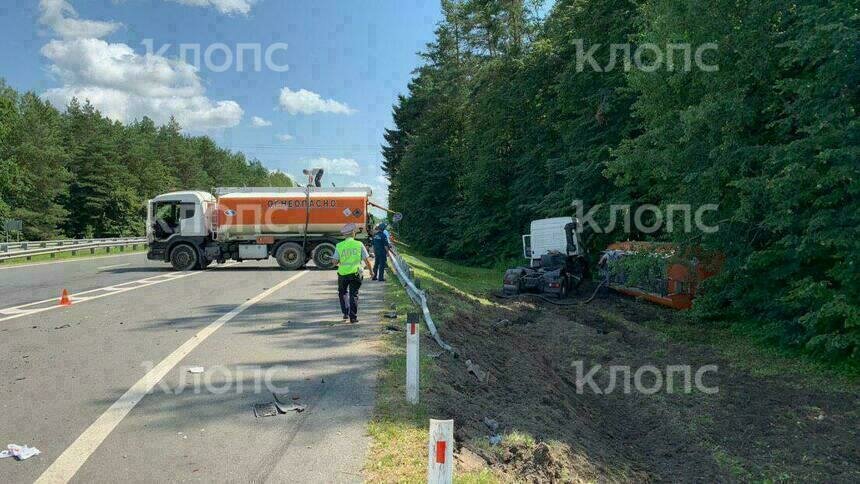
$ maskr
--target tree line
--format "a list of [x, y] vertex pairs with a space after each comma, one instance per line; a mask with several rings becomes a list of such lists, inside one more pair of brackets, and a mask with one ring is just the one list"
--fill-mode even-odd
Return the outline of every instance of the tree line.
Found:
[[[384, 168], [391, 182], [390, 205], [407, 215], [400, 224], [398, 235], [424, 253], [479, 264], [493, 264], [519, 256], [520, 237], [532, 219], [574, 214], [572, 203], [577, 200], [607, 226], [613, 204], [656, 207], [718, 205], [704, 220], [718, 231], [625, 231], [619, 223], [613, 231], [589, 234], [588, 245], [592, 256], [617, 240], [654, 240], [699, 247], [725, 256], [723, 272], [709, 281], [692, 314], [701, 322], [732, 321], [766, 339], [818, 353], [860, 360], [860, 129], [857, 121], [860, 47], [857, 4], [849, 0], [600, 0], [557, 0], [551, 7], [524, 0], [442, 0], [442, 19], [407, 90], [393, 107], [395, 128], [385, 131]], [[675, 47], [676, 68], [625, 68], [620, 54], [646, 46], [715, 45], [702, 60], [714, 68], [679, 69], [680, 50]], [[637, 60], [654, 67], [660, 54], [649, 48]]]
[[63, 113], [31, 92], [20, 94], [0, 80], [0, 219], [14, 219], [23, 221], [23, 239], [38, 240], [62, 237], [109, 237], [143, 235], [147, 200], [155, 195], [177, 190], [210, 190], [215, 186], [293, 186], [288, 176], [279, 172], [271, 172], [258, 161], [218, 147], [210, 137], [184, 135], [179, 124], [172, 118], [166, 125], [158, 126], [148, 117], [126, 124], [103, 117], [88, 101], [72, 100]]

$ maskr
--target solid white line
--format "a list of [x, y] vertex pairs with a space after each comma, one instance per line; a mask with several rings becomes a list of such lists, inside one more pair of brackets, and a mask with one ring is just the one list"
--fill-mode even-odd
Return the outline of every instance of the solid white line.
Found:
[[302, 271], [271, 288], [246, 301], [204, 328], [169, 355], [139, 380], [115, 402], [63, 452], [39, 478], [35, 483], [68, 483], [82, 466], [108, 436], [130, 412], [152, 389], [172, 369], [205, 340], [225, 324], [243, 312], [244, 310], [307, 273], [309, 271]]
[[96, 259], [107, 259], [119, 257], [125, 257], [142, 255], [146, 255], [146, 251], [138, 251], [124, 254], [108, 255], [85, 257], [74, 257], [62, 260], [41, 262], [26, 264], [9, 264], [8, 266], [5, 264], [0, 265], [0, 270], [25, 268], [39, 266], [54, 264], [85, 261], [90, 261]]
[[103, 270], [115, 268], [123, 267], [131, 265], [131, 263], [126, 263], [122, 264], [113, 265], [98, 267], [97, 270]]

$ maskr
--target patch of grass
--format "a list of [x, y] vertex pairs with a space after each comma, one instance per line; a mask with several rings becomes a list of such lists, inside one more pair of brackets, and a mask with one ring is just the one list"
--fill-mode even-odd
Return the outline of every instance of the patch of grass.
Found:
[[679, 316], [671, 322], [659, 321], [646, 321], [642, 325], [665, 335], [666, 339], [688, 344], [708, 345], [716, 349], [734, 366], [745, 371], [756, 377], [768, 377], [793, 376], [798, 378], [789, 378], [789, 383], [798, 387], [832, 392], [853, 391], [860, 391], [860, 368], [847, 362], [834, 363], [818, 359], [806, 353], [760, 342], [751, 336], [747, 329], [737, 325], [711, 326], [696, 324], [684, 317]]
[[440, 259], [420, 256], [407, 252], [401, 251], [401, 254], [425, 287], [447, 290], [461, 296], [484, 305], [500, 306], [487, 296], [492, 292], [500, 289], [502, 282], [502, 273], [495, 269], [469, 267], [456, 264]]
[[76, 259], [96, 258], [114, 255], [141, 253], [146, 252], [145, 248], [134, 250], [127, 246], [122, 252], [117, 248], [111, 248], [109, 253], [106, 248], [96, 249], [95, 253], [90, 253], [89, 249], [78, 249], [76, 254], [72, 254], [72, 251], [53, 254], [45, 254], [32, 256], [30, 260], [25, 258], [13, 259], [0, 262], [0, 268], [10, 266], [32, 264], [65, 260]]
[[730, 455], [717, 446], [712, 452], [715, 461], [719, 467], [736, 478], [747, 481], [749, 481], [751, 477], [747, 470], [742, 465], [742, 460]]
[[522, 445], [528, 447], [533, 447], [536, 443], [535, 438], [529, 434], [522, 432], [514, 431], [503, 436], [503, 442], [509, 445]]

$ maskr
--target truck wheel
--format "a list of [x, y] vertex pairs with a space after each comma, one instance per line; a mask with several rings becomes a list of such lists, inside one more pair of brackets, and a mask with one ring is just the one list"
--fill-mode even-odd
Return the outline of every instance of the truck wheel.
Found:
[[171, 252], [170, 259], [173, 268], [178, 271], [188, 271], [193, 269], [197, 266], [198, 258], [197, 251], [192, 247], [185, 244], [176, 246]]
[[313, 261], [317, 268], [327, 270], [331, 269], [335, 267], [335, 262], [332, 258], [335, 251], [335, 246], [330, 243], [321, 243], [315, 248], [313, 255]]
[[275, 258], [282, 269], [289, 270], [296, 270], [303, 266], [305, 262], [305, 256], [301, 246], [295, 243], [284, 243], [276, 249]]

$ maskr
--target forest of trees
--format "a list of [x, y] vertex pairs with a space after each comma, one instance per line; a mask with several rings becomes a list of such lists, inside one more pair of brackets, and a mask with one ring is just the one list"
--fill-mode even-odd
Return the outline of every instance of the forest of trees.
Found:
[[143, 235], [147, 200], [155, 195], [176, 190], [198, 189], [208, 191], [215, 186], [292, 186], [291, 178], [280, 172], [272, 173], [256, 160], [247, 160], [244, 155], [220, 148], [208, 136], [192, 137], [182, 134], [180, 125], [173, 120], [161, 127], [146, 117], [126, 125], [104, 117], [87, 102], [74, 100], [62, 113], [33, 93], [19, 94], [0, 80], [0, 219], [15, 219], [23, 221], [23, 234], [17, 234], [30, 241], [61, 237], [107, 237]]
[[[384, 167], [391, 181], [390, 205], [407, 215], [399, 227], [399, 236], [425, 254], [489, 265], [518, 255], [521, 237], [531, 219], [573, 214], [572, 201], [581, 200], [586, 208], [602, 205], [596, 218], [607, 220], [611, 204], [668, 206], [718, 204], [719, 209], [706, 215], [708, 224], [720, 227], [716, 233], [674, 231], [646, 234], [617, 228], [588, 238], [591, 255], [617, 240], [656, 240], [696, 246], [725, 255], [723, 273], [708, 281], [706, 296], [698, 298], [692, 315], [703, 323], [736, 322], [766, 339], [825, 355], [860, 360], [860, 133], [857, 117], [860, 76], [860, 14], [855, 0], [559, 0], [550, 6], [524, 0], [442, 0], [444, 16], [405, 95], [394, 106], [395, 128], [385, 132]], [[611, 44], [629, 44], [632, 53], [642, 44], [717, 44], [706, 61], [719, 69], [624, 69], [620, 63], [604, 72], [577, 68], [577, 46], [601, 45], [591, 56], [603, 68], [619, 53]]]

